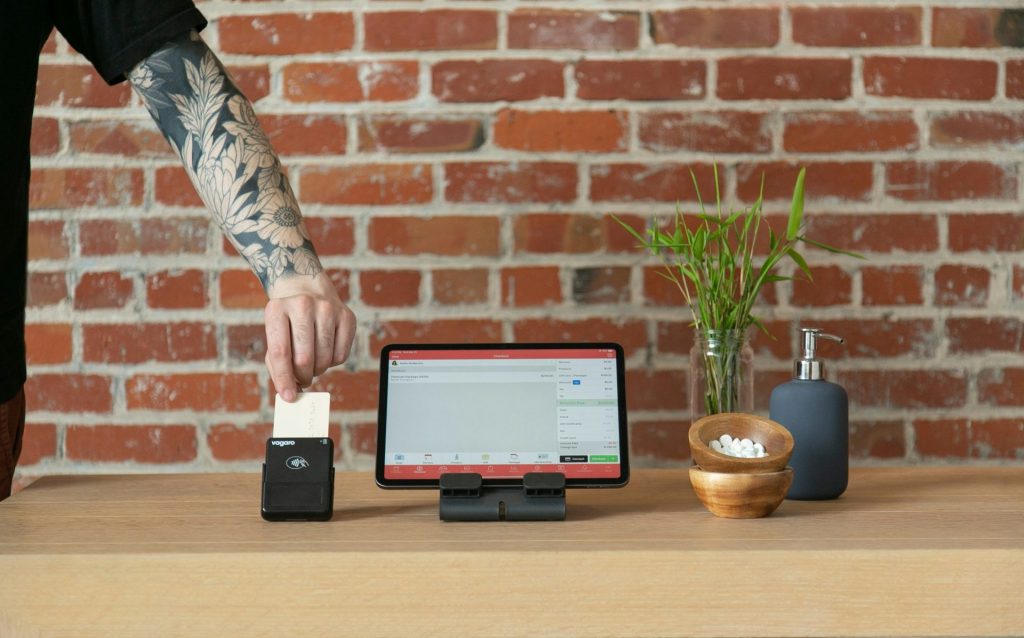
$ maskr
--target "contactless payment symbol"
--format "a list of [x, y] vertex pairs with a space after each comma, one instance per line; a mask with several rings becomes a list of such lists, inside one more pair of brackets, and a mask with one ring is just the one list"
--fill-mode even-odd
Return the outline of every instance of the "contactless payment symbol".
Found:
[[286, 461], [286, 466], [290, 469], [304, 469], [310, 467], [309, 463], [304, 457], [300, 456], [291, 456]]

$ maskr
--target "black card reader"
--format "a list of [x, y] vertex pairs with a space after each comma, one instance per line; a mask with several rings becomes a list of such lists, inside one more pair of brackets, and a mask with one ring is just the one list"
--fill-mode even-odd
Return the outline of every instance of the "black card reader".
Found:
[[271, 438], [267, 440], [265, 462], [263, 467], [261, 516], [267, 521], [307, 520], [314, 521], [326, 521], [332, 517], [334, 484], [333, 443], [330, 438]]

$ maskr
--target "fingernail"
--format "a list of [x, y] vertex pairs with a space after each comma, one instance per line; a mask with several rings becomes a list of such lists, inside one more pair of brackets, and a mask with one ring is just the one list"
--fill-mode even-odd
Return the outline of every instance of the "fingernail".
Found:
[[286, 401], [291, 402], [296, 399], [296, 394], [294, 390], [288, 389], [281, 394]]

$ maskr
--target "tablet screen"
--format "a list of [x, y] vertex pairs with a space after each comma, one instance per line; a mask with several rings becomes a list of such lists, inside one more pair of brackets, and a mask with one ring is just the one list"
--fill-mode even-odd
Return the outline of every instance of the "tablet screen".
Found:
[[492, 346], [389, 346], [382, 355], [382, 374], [378, 453], [378, 481], [383, 485], [433, 484], [445, 472], [476, 472], [492, 482], [515, 481], [528, 472], [563, 472], [570, 486], [623, 484], [628, 476], [622, 353], [616, 344], [557, 345], [539, 344], [503, 344]]

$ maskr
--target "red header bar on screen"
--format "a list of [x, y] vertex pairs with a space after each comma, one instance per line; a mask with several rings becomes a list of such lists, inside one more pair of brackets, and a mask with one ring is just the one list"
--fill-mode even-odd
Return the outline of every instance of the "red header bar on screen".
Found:
[[461, 359], [494, 360], [517, 359], [615, 359], [615, 351], [611, 349], [506, 349], [502, 350], [412, 350], [390, 351], [389, 360], [457, 360]]

